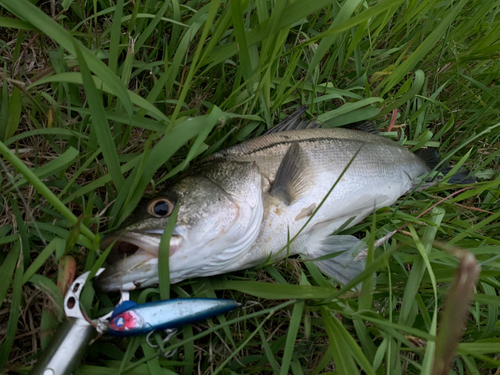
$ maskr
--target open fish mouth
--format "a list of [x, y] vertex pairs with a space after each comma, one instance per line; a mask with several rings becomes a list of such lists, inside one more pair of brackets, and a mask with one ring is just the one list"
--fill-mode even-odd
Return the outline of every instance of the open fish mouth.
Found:
[[138, 251], [144, 251], [152, 254], [158, 254], [158, 250], [161, 238], [161, 234], [153, 234], [145, 235], [141, 233], [130, 232], [126, 233], [121, 232], [104, 238], [101, 242], [101, 249], [106, 250], [111, 245], [113, 246], [107, 259], [108, 263], [115, 263], [134, 254]]
[[[158, 252], [162, 234], [156, 233], [122, 232], [107, 237], [101, 241], [101, 248], [104, 250], [111, 246], [113, 246], [108, 256], [107, 261], [110, 266], [105, 269], [94, 281], [94, 285], [96, 289], [102, 292], [107, 292], [115, 290], [132, 290], [136, 288], [145, 286], [152, 285], [158, 282]], [[174, 234], [171, 237], [169, 249], [169, 256], [173, 254], [182, 246], [183, 240], [182, 236]]]

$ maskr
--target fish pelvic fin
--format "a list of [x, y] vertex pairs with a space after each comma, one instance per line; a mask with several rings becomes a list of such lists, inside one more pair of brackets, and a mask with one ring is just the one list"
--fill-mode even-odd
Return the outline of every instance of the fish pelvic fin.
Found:
[[303, 196], [314, 181], [313, 168], [311, 168], [308, 158], [304, 151], [298, 143], [293, 143], [288, 150], [283, 159], [279, 167], [274, 181], [269, 194], [281, 200], [287, 205], [291, 205]]
[[307, 248], [306, 257], [312, 261], [322, 272], [345, 285], [363, 271], [365, 267], [367, 251], [367, 244], [351, 235], [335, 235], [327, 237], [318, 244], [311, 244]]

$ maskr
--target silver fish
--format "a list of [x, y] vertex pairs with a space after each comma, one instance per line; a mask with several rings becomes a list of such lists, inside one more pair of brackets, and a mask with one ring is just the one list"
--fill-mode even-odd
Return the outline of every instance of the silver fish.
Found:
[[[344, 235], [330, 236], [346, 222], [348, 228], [360, 222], [375, 210], [392, 204], [400, 197], [423, 182], [420, 177], [431, 171], [421, 158], [395, 142], [371, 133], [341, 128], [323, 129], [284, 130], [278, 126], [277, 130], [216, 153], [193, 166], [188, 173], [169, 186], [164, 193], [139, 206], [126, 225], [103, 241], [104, 248], [116, 240], [108, 262], [110, 266], [98, 277], [97, 286], [104, 291], [134, 288], [158, 283], [158, 250], [160, 239], [175, 205], [179, 206], [177, 219], [170, 244], [170, 277], [172, 284], [189, 278], [215, 275], [256, 266], [269, 259], [278, 260], [288, 255], [301, 254], [308, 259], [315, 259], [329, 254], [340, 253], [335, 257], [314, 262], [323, 272], [342, 283], [346, 283], [364, 269], [363, 251], [367, 245], [353, 236]], [[351, 161], [350, 165], [326, 199], [328, 193]], [[288, 240], [301, 231], [300, 235], [287, 247]]]

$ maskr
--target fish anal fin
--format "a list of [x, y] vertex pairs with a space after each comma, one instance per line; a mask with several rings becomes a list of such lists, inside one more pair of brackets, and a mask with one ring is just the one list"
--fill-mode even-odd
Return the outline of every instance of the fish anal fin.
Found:
[[281, 200], [286, 204], [291, 205], [304, 195], [313, 182], [313, 174], [312, 169], [309, 165], [308, 158], [304, 151], [298, 143], [293, 143], [288, 150], [283, 159], [279, 167], [274, 181], [269, 194]]
[[351, 235], [336, 235], [327, 237], [318, 244], [311, 247], [307, 246], [307, 258], [311, 260], [324, 273], [345, 285], [363, 271], [365, 267], [365, 262], [367, 251], [367, 244]]

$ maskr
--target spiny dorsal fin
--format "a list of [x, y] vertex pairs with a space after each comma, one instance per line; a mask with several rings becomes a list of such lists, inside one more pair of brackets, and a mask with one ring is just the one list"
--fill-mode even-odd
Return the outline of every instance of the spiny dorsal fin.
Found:
[[275, 180], [269, 194], [282, 200], [285, 204], [290, 205], [297, 201], [307, 190], [314, 182], [313, 181], [312, 169], [308, 162], [307, 156], [298, 143], [293, 143], [285, 155], [278, 169]]
[[[296, 111], [281, 122], [263, 134], [268, 134], [288, 131], [320, 128], [323, 124], [315, 118], [311, 120], [302, 118], [303, 113], [307, 112], [308, 106], [301, 106]], [[378, 135], [379, 133], [375, 123], [373, 121], [365, 120], [341, 126], [343, 127]]]
[[277, 133], [286, 131], [308, 129], [318, 128], [322, 125], [319, 121], [315, 120], [302, 119], [302, 114], [309, 108], [306, 106], [302, 106], [284, 120], [266, 132], [265, 134]]
[[373, 121], [365, 120], [345, 125], [343, 127], [351, 129], [365, 132], [377, 135], [381, 134], [380, 133], [377, 128], [375, 123]]

